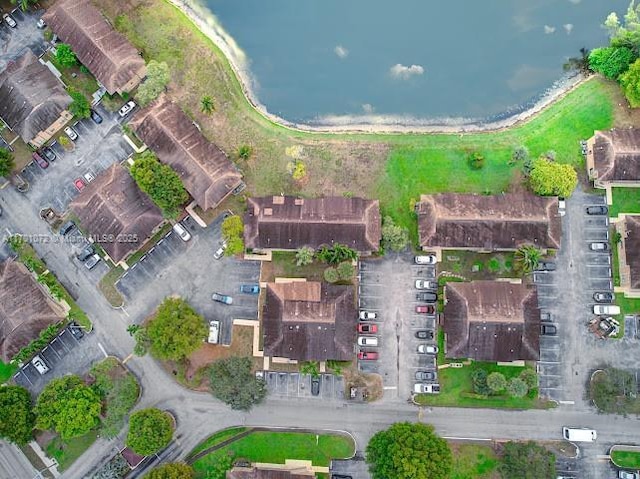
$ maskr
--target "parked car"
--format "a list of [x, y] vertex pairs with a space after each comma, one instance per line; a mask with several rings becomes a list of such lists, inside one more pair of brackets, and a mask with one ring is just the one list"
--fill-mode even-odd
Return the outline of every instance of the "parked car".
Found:
[[213, 344], [218, 344], [219, 338], [220, 322], [216, 320], [211, 320], [209, 323], [209, 334], [207, 340], [208, 343]]
[[47, 25], [45, 21], [41, 18], [40, 18], [36, 24], [37, 28], [42, 29], [44, 29]]
[[84, 336], [84, 332], [83, 328], [74, 321], [69, 324], [68, 328], [72, 335], [78, 340], [83, 338]]
[[76, 178], [74, 181], [74, 185], [76, 189], [80, 192], [83, 190], [86, 185], [85, 181], [81, 178]]
[[434, 371], [416, 371], [415, 375], [415, 379], [421, 381], [435, 381], [437, 378], [437, 373]]
[[84, 262], [85, 261], [91, 256], [95, 254], [95, 250], [92, 244], [87, 244], [76, 256], [79, 260]]
[[430, 330], [418, 330], [420, 331], [416, 331], [415, 336], [416, 338], [421, 339], [426, 339], [430, 340], [434, 338], [434, 331]]
[[87, 184], [91, 182], [95, 179], [95, 177], [92, 172], [88, 172], [83, 175], [84, 179]]
[[65, 223], [60, 227], [59, 234], [63, 236], [65, 236], [76, 226], [74, 222], [75, 221], [70, 220]]
[[549, 324], [541, 324], [541, 335], [548, 336], [553, 336], [557, 335], [557, 329], [555, 325]]
[[559, 198], [558, 205], [558, 212], [559, 216], [565, 216], [566, 212], [566, 202], [564, 198]]
[[93, 121], [97, 124], [101, 124], [103, 121], [103, 119], [99, 113], [92, 109], [91, 111], [90, 109], [90, 116]]
[[259, 294], [260, 290], [260, 285], [258, 284], [244, 284], [240, 286], [240, 292], [246, 294]]
[[319, 378], [315, 377], [312, 377], [311, 382], [311, 391], [312, 395], [317, 396], [319, 395], [320, 391], [320, 382]]
[[359, 314], [359, 319], [364, 321], [369, 320], [376, 320], [378, 317], [376, 312], [367, 311], [361, 310]]
[[619, 306], [610, 304], [597, 304], [593, 306], [593, 313], [596, 315], [613, 315], [613, 316], [621, 314], [621, 310]]
[[378, 345], [378, 338], [374, 336], [359, 336], [357, 342], [359, 346], [370, 347], [377, 347]]
[[415, 285], [416, 289], [423, 290], [434, 290], [434, 291], [438, 289], [438, 284], [434, 281], [419, 279], [415, 280]]
[[232, 297], [218, 293], [213, 293], [212, 296], [212, 300], [229, 305], [230, 305], [234, 302], [233, 301]]
[[331, 479], [352, 479], [354, 478], [350, 475], [338, 474], [332, 474], [331, 477]]
[[433, 315], [436, 313], [435, 305], [431, 304], [426, 304], [428, 305], [417, 305], [415, 308], [415, 312], [417, 313]]
[[68, 126], [64, 128], [64, 133], [73, 141], [74, 141], [78, 138], [78, 134], [77, 133], [71, 126]]
[[551, 322], [552, 320], [551, 313], [547, 312], [541, 312], [540, 314], [540, 318], [541, 322]]
[[556, 269], [556, 264], [552, 262], [546, 261], [539, 261], [537, 266], [536, 269], [538, 271], [555, 271]]
[[45, 147], [40, 150], [42, 156], [44, 156], [47, 160], [47, 161], [51, 162], [55, 161], [57, 157], [56, 156], [53, 150], [49, 147]]
[[227, 247], [226, 242], [223, 242], [219, 248], [215, 251], [213, 257], [218, 260], [221, 259]]
[[49, 164], [50, 163], [37, 152], [32, 153], [32, 158], [37, 165], [41, 168], [44, 169], [48, 168]]
[[415, 256], [414, 260], [416, 264], [422, 265], [427, 264], [436, 264], [437, 260], [436, 256], [432, 254], [428, 254], [430, 255], [425, 255]]
[[379, 354], [377, 352], [367, 351], [360, 351], [358, 354], [358, 359], [361, 360], [376, 360], [379, 358]]
[[191, 235], [183, 225], [179, 222], [178, 222], [173, 225], [172, 229], [180, 238], [181, 239], [186, 242], [190, 240], [191, 239]]
[[430, 345], [424, 344], [420, 344], [417, 348], [417, 352], [420, 354], [434, 354], [434, 355], [438, 353], [438, 349], [437, 346]]
[[414, 386], [414, 393], [419, 394], [438, 394], [440, 391], [440, 386], [441, 385], [437, 384], [416, 383]]
[[608, 243], [602, 242], [591, 242], [589, 246], [592, 251], [608, 251], [609, 247]]
[[436, 277], [436, 269], [434, 266], [433, 268], [422, 270], [417, 271], [416, 275], [420, 277], [425, 277], [431, 279], [435, 279]]
[[610, 292], [596, 292], [593, 296], [594, 300], [599, 303], [612, 303], [615, 299], [615, 294]]
[[88, 270], [91, 270], [99, 263], [101, 259], [99, 255], [97, 254], [94, 254], [85, 260], [84, 264], [85, 266]]
[[16, 28], [17, 27], [17, 23], [13, 17], [10, 14], [6, 13], [2, 15], [2, 17], [7, 24], [12, 28]]
[[136, 103], [133, 101], [128, 101], [126, 104], [121, 107], [118, 113], [119, 113], [120, 117], [124, 117], [129, 113], [136, 107]]
[[375, 324], [373, 324], [359, 323], [357, 329], [358, 333], [371, 334], [376, 334], [378, 331], [378, 326]]
[[606, 206], [590, 206], [586, 208], [586, 213], [589, 215], [607, 215], [608, 213], [608, 207]]
[[437, 294], [434, 292], [421, 292], [416, 294], [416, 299], [417, 301], [421, 301], [429, 303], [435, 303], [437, 300]]
[[31, 361], [31, 363], [41, 375], [43, 375], [47, 373], [50, 369], [47, 365], [44, 360], [40, 355], [36, 355]]
[[640, 479], [640, 474], [637, 472], [628, 471], [624, 470], [618, 470], [618, 476], [617, 474], [618, 479]]

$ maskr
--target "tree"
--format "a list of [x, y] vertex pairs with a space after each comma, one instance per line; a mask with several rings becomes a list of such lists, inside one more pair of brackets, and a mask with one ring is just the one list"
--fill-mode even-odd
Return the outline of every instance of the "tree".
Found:
[[319, 363], [316, 361], [308, 361], [301, 364], [300, 373], [309, 375], [314, 378], [320, 377], [319, 367]]
[[628, 47], [605, 47], [592, 50], [589, 56], [589, 65], [592, 70], [602, 74], [607, 78], [616, 80], [622, 73], [628, 70], [629, 66], [634, 59], [634, 54]]
[[251, 146], [247, 145], [243, 145], [238, 148], [238, 157], [246, 161], [250, 158], [253, 152], [253, 150]]
[[526, 146], [522, 145], [515, 148], [512, 155], [511, 162], [509, 163], [514, 164], [520, 162], [524, 163], [529, 157], [529, 152]]
[[155, 60], [151, 60], [147, 66], [147, 75], [145, 80], [138, 88], [136, 98], [140, 104], [140, 105], [145, 106], [159, 96], [164, 90], [170, 79], [170, 74], [168, 65], [164, 62], [158, 62]]
[[9, 150], [4, 148], [0, 148], [0, 176], [4, 177], [8, 176], [15, 167], [15, 163], [13, 154]]
[[203, 317], [198, 314], [186, 301], [180, 298], [167, 297], [160, 305], [155, 315], [149, 323], [146, 329], [150, 344], [150, 352], [159, 359], [178, 360], [183, 359], [199, 348], [208, 331]]
[[237, 215], [233, 215], [226, 218], [223, 222], [221, 227], [222, 235], [227, 245], [225, 252], [226, 255], [231, 256], [244, 252], [244, 238], [243, 240], [244, 225], [242, 219]]
[[53, 379], [43, 390], [38, 398], [35, 410], [37, 418], [36, 426], [40, 429], [53, 429], [60, 434], [62, 439], [68, 439], [86, 434], [98, 425], [101, 411], [101, 401], [99, 396], [76, 375], [69, 375], [61, 378]]
[[540, 445], [532, 441], [525, 442], [527, 443], [511, 442], [504, 443], [503, 455], [503, 459], [500, 469], [501, 476], [506, 479], [515, 477], [523, 479], [552, 479], [556, 477], [555, 462], [555, 455]]
[[497, 393], [503, 391], [507, 385], [507, 381], [505, 377], [502, 373], [496, 372], [491, 372], [487, 377], [487, 385], [493, 393]]
[[329, 267], [324, 270], [323, 274], [323, 278], [329, 283], [335, 283], [339, 281], [340, 277], [336, 268], [333, 267]]
[[487, 380], [488, 374], [486, 370], [481, 368], [476, 369], [472, 371], [471, 377], [473, 386], [474, 393], [482, 395], [487, 396], [492, 393], [487, 384]]
[[77, 59], [75, 54], [69, 45], [64, 43], [61, 43], [56, 46], [56, 58], [58, 62], [62, 67], [69, 68], [77, 65]]
[[566, 198], [570, 196], [573, 191], [576, 187], [578, 182], [577, 174], [575, 170], [571, 165], [552, 162], [544, 158], [533, 159], [532, 168], [529, 177], [529, 183], [534, 193], [541, 196], [558, 196]]
[[389, 429], [377, 432], [371, 439], [366, 449], [366, 458], [373, 479], [415, 479], [419, 478], [440, 479], [448, 478], [452, 469], [452, 454], [446, 441], [435, 434], [433, 426], [421, 423], [411, 423], [406, 422], [393, 424]]
[[29, 7], [31, 4], [35, 4], [38, 3], [38, 0], [11, 0], [11, 4], [16, 5], [20, 5], [18, 6], [22, 9], [20, 10], [26, 11]]
[[209, 115], [215, 110], [214, 102], [212, 97], [208, 95], [204, 95], [206, 96], [203, 96], [200, 103], [202, 112]]
[[194, 471], [191, 466], [184, 463], [168, 463], [154, 469], [145, 477], [148, 479], [192, 479], [194, 476]]
[[636, 402], [635, 392], [637, 391], [637, 385], [633, 374], [624, 370], [613, 368], [608, 368], [593, 375], [590, 383], [589, 392], [590, 398], [599, 411], [607, 413], [626, 414], [632, 412]]
[[507, 384], [507, 391], [511, 396], [519, 398], [523, 397], [527, 394], [529, 389], [526, 383], [521, 378], [515, 377], [509, 380]]
[[130, 169], [130, 173], [142, 191], [149, 195], [154, 202], [163, 212], [164, 216], [175, 218], [179, 212], [179, 208], [188, 200], [188, 195], [178, 175], [170, 166], [160, 163], [155, 155], [151, 151], [148, 150], [136, 156], [134, 163]]
[[264, 381], [255, 377], [252, 371], [252, 359], [247, 357], [231, 357], [215, 361], [210, 368], [210, 386], [213, 396], [229, 405], [232, 409], [241, 410], [249, 410], [253, 405], [261, 402], [266, 395], [266, 387]]
[[352, 281], [355, 271], [353, 264], [350, 261], [340, 263], [337, 267], [336, 270], [340, 281]]
[[28, 390], [19, 386], [0, 386], [0, 437], [20, 445], [24, 445], [33, 439], [33, 430], [35, 423], [35, 416], [32, 410], [32, 404], [31, 397]]
[[471, 168], [475, 170], [478, 170], [483, 168], [484, 164], [484, 156], [478, 152], [474, 152], [469, 155], [468, 159], [468, 163]]
[[563, 70], [568, 71], [573, 70], [578, 71], [584, 75], [588, 75], [591, 71], [589, 63], [589, 58], [590, 52], [587, 48], [583, 47], [579, 50], [581, 56], [575, 57], [570, 57], [563, 65]]
[[126, 445], [139, 455], [147, 456], [153, 454], [166, 447], [172, 439], [174, 426], [172, 418], [168, 413], [156, 408], [149, 408], [138, 411], [131, 415], [129, 422], [129, 429], [126, 440]]
[[635, 108], [640, 106], [640, 58], [630, 65], [629, 69], [619, 77], [619, 80], [625, 95], [631, 107]]
[[233, 467], [234, 457], [233, 451], [228, 451], [226, 454], [217, 456], [210, 462], [207, 463], [207, 472], [205, 478], [208, 479], [226, 479], [227, 475], [226, 476], [227, 471]]
[[70, 113], [76, 117], [81, 118], [87, 118], [90, 116], [91, 112], [90, 104], [89, 103], [85, 96], [81, 93], [72, 89], [69, 89], [68, 94], [72, 98], [72, 102], [69, 106]]
[[300, 267], [301, 266], [305, 266], [313, 263], [314, 256], [315, 252], [313, 248], [309, 247], [302, 247], [297, 250], [296, 255], [296, 265]]
[[529, 389], [533, 389], [538, 387], [538, 377], [535, 371], [531, 368], [525, 368], [519, 375], [520, 379], [524, 381], [528, 388]]
[[326, 247], [321, 248], [316, 255], [317, 258], [326, 263], [334, 265], [349, 260], [356, 260], [358, 256], [358, 253], [344, 245], [337, 243], [330, 248]]
[[514, 256], [517, 268], [521, 270], [525, 274], [530, 274], [537, 268], [542, 255], [541, 251], [535, 245], [521, 245], [514, 254]]
[[407, 229], [395, 224], [393, 220], [390, 216], [386, 216], [383, 221], [381, 235], [382, 233], [382, 240], [384, 247], [392, 250], [393, 251], [401, 251], [405, 249], [409, 242], [409, 232]]

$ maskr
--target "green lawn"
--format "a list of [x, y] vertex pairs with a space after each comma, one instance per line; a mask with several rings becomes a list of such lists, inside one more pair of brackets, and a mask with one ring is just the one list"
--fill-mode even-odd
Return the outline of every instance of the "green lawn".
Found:
[[611, 458], [614, 463], [618, 466], [623, 468], [636, 469], [640, 469], [640, 452], [614, 450], [611, 454]]
[[[282, 464], [288, 459], [311, 460], [314, 466], [328, 466], [332, 458], [347, 458], [353, 454], [355, 445], [349, 438], [336, 435], [320, 435], [318, 439], [315, 434], [262, 432], [258, 431], [243, 438], [194, 462], [193, 466], [198, 477], [204, 477], [209, 468], [218, 461], [220, 457], [227, 455], [246, 459], [252, 462], [260, 462]], [[214, 443], [221, 438], [214, 436]]]
[[51, 61], [52, 64], [61, 72], [64, 83], [69, 87], [80, 92], [90, 101], [92, 100], [92, 96], [99, 88], [96, 80], [90, 73], [86, 73], [81, 70], [79, 66], [75, 66], [70, 68], [63, 67], [52, 54], [47, 54], [46, 59]]
[[453, 470], [450, 479], [481, 479], [497, 477], [497, 470], [500, 460], [490, 446], [467, 444], [450, 444], [453, 454]]
[[613, 203], [609, 208], [609, 216], [614, 217], [621, 213], [640, 213], [640, 188], [613, 188], [612, 191]]
[[510, 252], [488, 253], [480, 253], [469, 251], [445, 250], [442, 254], [443, 261], [439, 265], [439, 270], [457, 274], [462, 276], [469, 280], [482, 280], [499, 278], [504, 277], [515, 277], [519, 276], [513, 271], [514, 259], [514, 253]]
[[58, 470], [63, 471], [66, 469], [90, 447], [94, 443], [97, 438], [97, 429], [83, 436], [67, 440], [63, 440], [56, 436], [46, 447], [46, 451], [48, 456], [56, 459], [59, 464]]
[[236, 428], [231, 428], [220, 431], [214, 434], [198, 445], [190, 454], [192, 456], [199, 452], [222, 442], [245, 431], [247, 429], [243, 427], [234, 427]]
[[10, 379], [17, 369], [17, 365], [12, 363], [7, 364], [1, 361], [0, 362], [0, 384], [4, 383]]
[[[272, 256], [273, 277], [286, 277], [305, 278], [311, 281], [322, 281], [324, 271], [329, 265], [316, 260], [312, 264], [304, 266], [296, 266], [296, 252], [273, 251]], [[271, 280], [274, 278], [268, 278]]]

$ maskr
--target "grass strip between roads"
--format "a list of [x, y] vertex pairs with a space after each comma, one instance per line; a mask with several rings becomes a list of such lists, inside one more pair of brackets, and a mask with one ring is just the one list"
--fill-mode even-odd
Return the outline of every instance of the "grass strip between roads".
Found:
[[629, 451], [615, 450], [611, 452], [611, 458], [615, 465], [624, 468], [640, 470], [640, 451]]

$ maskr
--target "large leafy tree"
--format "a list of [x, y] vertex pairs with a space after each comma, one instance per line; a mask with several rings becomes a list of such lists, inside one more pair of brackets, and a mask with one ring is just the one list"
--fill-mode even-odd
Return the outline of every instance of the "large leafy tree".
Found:
[[592, 50], [589, 56], [589, 65], [591, 69], [602, 74], [609, 79], [616, 79], [629, 68], [629, 66], [634, 59], [634, 54], [628, 47], [605, 47]]
[[53, 379], [43, 390], [38, 398], [35, 409], [37, 417], [36, 426], [40, 429], [53, 429], [58, 432], [63, 439], [73, 438], [85, 434], [98, 425], [101, 411], [101, 401], [99, 396], [76, 375], [71, 375], [60, 378]]
[[146, 330], [150, 343], [150, 349], [152, 354], [160, 359], [181, 360], [199, 348], [207, 334], [207, 328], [203, 318], [184, 300], [180, 298], [166, 298], [159, 307], [155, 315], [150, 322]]
[[452, 468], [452, 453], [446, 441], [435, 434], [432, 426], [420, 423], [411, 423], [406, 422], [393, 424], [389, 429], [376, 433], [370, 440], [366, 450], [366, 457], [373, 479], [415, 479], [419, 478], [440, 479], [449, 478]]
[[317, 252], [316, 257], [321, 260], [329, 264], [335, 265], [345, 261], [354, 260], [358, 258], [358, 253], [354, 250], [342, 244], [337, 243], [330, 247], [323, 247]]
[[393, 220], [390, 216], [386, 216], [383, 221], [381, 234], [384, 247], [396, 251], [401, 251], [405, 249], [409, 242], [409, 233], [407, 229], [395, 224]]
[[532, 161], [532, 168], [529, 177], [530, 186], [534, 193], [541, 196], [552, 196], [569, 197], [577, 185], [578, 181], [577, 174], [574, 168], [570, 165], [557, 163], [544, 158], [539, 158]]
[[171, 440], [173, 435], [173, 420], [169, 414], [156, 408], [149, 408], [138, 411], [131, 415], [129, 423], [129, 429], [126, 441], [126, 445], [138, 454], [145, 456], [155, 453], [167, 446]]
[[56, 58], [58, 62], [61, 66], [69, 68], [77, 65], [77, 59], [75, 54], [69, 45], [64, 43], [61, 43], [56, 46]]
[[70, 113], [76, 117], [81, 118], [87, 118], [91, 115], [90, 103], [83, 94], [77, 91], [70, 89], [68, 93], [72, 99], [72, 103], [69, 105], [69, 109]]
[[136, 96], [136, 98], [141, 105], [145, 106], [160, 95], [160, 93], [164, 90], [170, 79], [170, 74], [168, 65], [164, 62], [158, 62], [152, 59], [147, 66], [147, 75], [145, 80], [139, 87]]
[[640, 106], [640, 58], [632, 64], [626, 72], [621, 75], [619, 79], [624, 93], [630, 105], [634, 108]]
[[256, 378], [252, 371], [252, 362], [251, 358], [245, 357], [232, 357], [215, 361], [210, 368], [210, 386], [213, 396], [229, 405], [232, 409], [243, 410], [249, 410], [253, 405], [262, 401], [266, 395], [266, 389], [264, 381]]
[[4, 148], [0, 148], [0, 176], [5, 177], [10, 174], [15, 167], [15, 162], [13, 154], [9, 150]]
[[32, 431], [35, 424], [35, 416], [32, 410], [32, 403], [30, 395], [27, 389], [19, 386], [0, 386], [0, 437], [20, 445], [28, 443], [33, 437]]
[[504, 479], [517, 477], [523, 479], [552, 479], [556, 477], [555, 464], [555, 455], [540, 445], [532, 441], [524, 443], [514, 442], [508, 442], [504, 445], [503, 454], [503, 461], [500, 470], [501, 475]]
[[188, 195], [178, 175], [170, 166], [160, 163], [156, 156], [148, 150], [136, 156], [134, 163], [130, 169], [131, 174], [134, 179], [142, 191], [149, 195], [154, 202], [162, 209], [164, 215], [168, 217], [175, 217], [178, 215], [180, 206], [187, 201]]
[[194, 470], [188, 465], [184, 463], [168, 463], [154, 469], [145, 477], [148, 479], [192, 479], [194, 476]]
[[244, 225], [240, 216], [236, 215], [232, 215], [224, 219], [221, 228], [222, 235], [227, 245], [225, 252], [225, 254], [230, 256], [244, 252], [244, 241], [243, 237]]

